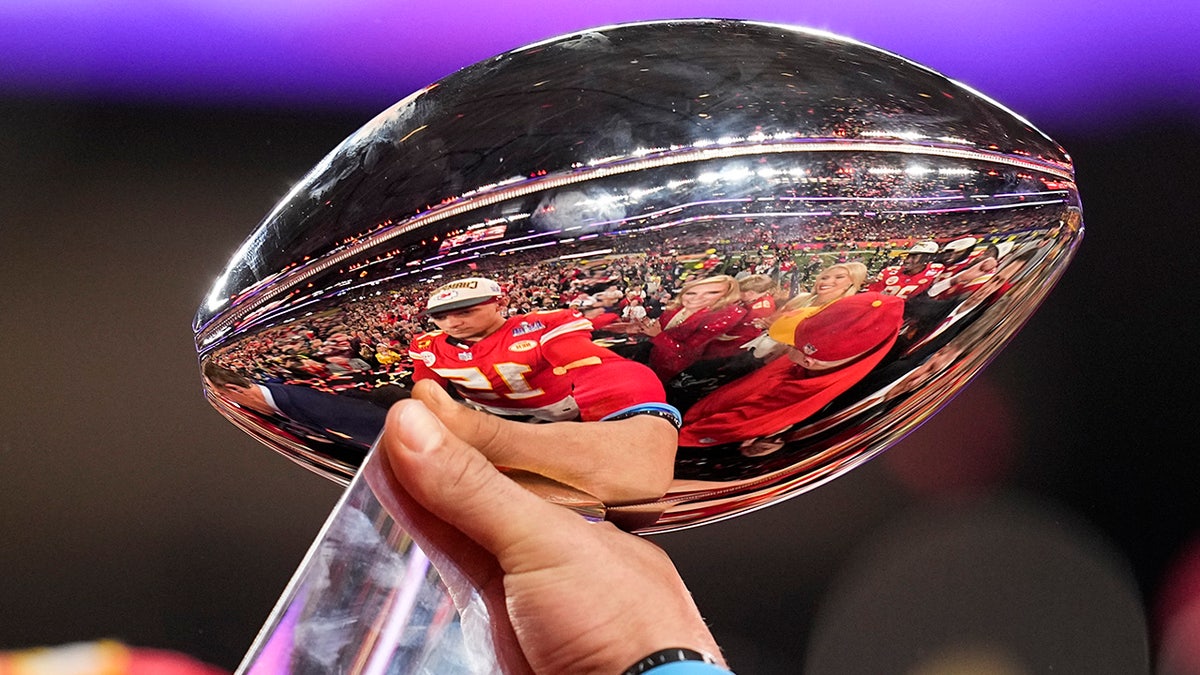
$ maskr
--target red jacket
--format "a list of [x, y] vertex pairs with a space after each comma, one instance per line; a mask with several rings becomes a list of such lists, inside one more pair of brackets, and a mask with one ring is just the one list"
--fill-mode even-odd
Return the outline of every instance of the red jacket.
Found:
[[[651, 340], [653, 346], [649, 361], [650, 367], [664, 383], [700, 359], [709, 343], [739, 323], [749, 310], [740, 303], [734, 303], [718, 310], [708, 310], [694, 314], [678, 325], [664, 330]], [[676, 308], [665, 312], [660, 318], [661, 325], [666, 326], [680, 310]]]
[[759, 369], [714, 391], [700, 400], [686, 412], [679, 438], [680, 446], [700, 447], [741, 441], [776, 433], [808, 418], [863, 378], [882, 360], [896, 340], [894, 336], [853, 363], [828, 371], [810, 372], [782, 356]]

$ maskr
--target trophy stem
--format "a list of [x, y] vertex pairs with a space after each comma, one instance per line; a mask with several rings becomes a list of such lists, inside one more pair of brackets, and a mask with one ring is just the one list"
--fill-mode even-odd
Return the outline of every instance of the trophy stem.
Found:
[[[461, 611], [457, 609], [443, 576], [383, 504], [374, 487], [389, 484], [385, 466], [374, 448], [334, 509], [237, 671], [244, 675], [330, 673], [373, 675], [412, 673], [499, 673], [487, 625], [487, 612], [481, 597], [471, 588]], [[466, 585], [455, 570], [445, 570], [456, 590]]]

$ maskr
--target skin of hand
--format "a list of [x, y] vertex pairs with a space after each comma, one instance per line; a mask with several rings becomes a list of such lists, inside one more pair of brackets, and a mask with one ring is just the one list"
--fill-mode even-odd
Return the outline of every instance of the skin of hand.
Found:
[[604, 327], [605, 332], [620, 333], [633, 335], [642, 334], [652, 337], [662, 332], [660, 324], [656, 319], [639, 318], [628, 321], [623, 321], [611, 323]]
[[656, 319], [650, 319], [639, 322], [640, 331], [647, 336], [654, 337], [660, 334], [663, 330], [660, 322]]
[[504, 419], [458, 404], [433, 380], [421, 380], [413, 386], [412, 397], [424, 403], [452, 433], [480, 451], [495, 465], [539, 474], [578, 489], [609, 505], [623, 504], [658, 499], [665, 494], [673, 476], [678, 434], [671, 422], [654, 416], [639, 415], [619, 421], [531, 424]]
[[507, 673], [618, 673], [646, 655], [665, 648], [686, 647], [719, 657], [719, 650], [671, 561], [661, 549], [606, 522], [591, 522], [562, 507], [541, 500], [500, 473], [485, 456], [451, 433], [419, 400], [405, 400], [392, 407], [379, 444], [392, 494], [403, 508], [405, 524], [434, 561], [447, 559], [470, 579], [488, 607], [500, 664]]

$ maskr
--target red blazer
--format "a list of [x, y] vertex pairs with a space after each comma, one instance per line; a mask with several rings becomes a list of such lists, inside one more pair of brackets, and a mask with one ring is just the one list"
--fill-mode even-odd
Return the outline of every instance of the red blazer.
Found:
[[[709, 343], [739, 323], [749, 310], [740, 303], [734, 303], [718, 310], [708, 310], [694, 314], [673, 328], [665, 329], [651, 340], [653, 346], [649, 361], [650, 368], [665, 382], [669, 380], [700, 359]], [[676, 308], [665, 312], [660, 318], [661, 325], [667, 325], [680, 310]]]

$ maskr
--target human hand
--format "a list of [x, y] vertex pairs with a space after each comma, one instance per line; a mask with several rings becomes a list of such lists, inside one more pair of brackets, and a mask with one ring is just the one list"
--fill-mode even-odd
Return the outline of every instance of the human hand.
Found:
[[654, 337], [660, 334], [663, 330], [660, 322], [656, 319], [649, 319], [639, 323], [639, 329], [641, 333], [651, 337]]
[[673, 425], [660, 417], [640, 415], [616, 421], [531, 423], [509, 420], [462, 405], [450, 398], [444, 389], [432, 380], [420, 380], [412, 388], [412, 398], [421, 401], [453, 435], [479, 451], [494, 465], [541, 475], [586, 493], [608, 505], [635, 503], [661, 498], [668, 489], [673, 476], [678, 434]]
[[389, 413], [379, 446], [396, 481], [415, 536], [435, 559], [444, 554], [470, 578], [489, 608], [499, 660], [508, 672], [561, 673], [619, 673], [639, 659], [662, 648], [683, 647], [718, 655], [718, 649], [683, 583], [666, 554], [648, 541], [621, 531], [606, 522], [593, 523], [564, 508], [545, 502], [501, 474], [482, 454], [455, 436], [418, 400], [399, 401]]

